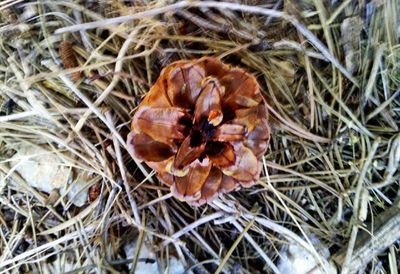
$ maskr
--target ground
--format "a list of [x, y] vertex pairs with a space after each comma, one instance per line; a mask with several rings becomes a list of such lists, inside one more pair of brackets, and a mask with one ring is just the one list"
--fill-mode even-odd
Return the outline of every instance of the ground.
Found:
[[[348, 1], [303, 0], [254, 1], [19, 1], [0, 2], [0, 272], [21, 273], [62, 273], [72, 271], [79, 273], [124, 273], [145, 271], [149, 273], [227, 273], [302, 273], [283, 263], [296, 263], [300, 253], [322, 273], [396, 273], [400, 263], [399, 244], [400, 81], [400, 6], [398, 0]], [[211, 55], [229, 65], [241, 67], [256, 77], [268, 106], [271, 138], [267, 152], [262, 158], [263, 168], [260, 180], [252, 187], [221, 195], [211, 204], [193, 207], [172, 197], [169, 187], [160, 183], [150, 167], [131, 158], [126, 142], [135, 108], [157, 79], [163, 67], [177, 60], [198, 58]]]

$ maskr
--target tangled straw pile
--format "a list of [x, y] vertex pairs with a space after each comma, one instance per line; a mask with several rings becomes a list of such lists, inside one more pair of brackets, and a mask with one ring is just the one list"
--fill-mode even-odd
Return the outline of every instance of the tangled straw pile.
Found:
[[[137, 270], [144, 264], [153, 264], [162, 274], [177, 260], [191, 273], [253, 273], [278, 272], [279, 251], [286, 242], [296, 242], [319, 260], [323, 260], [307, 236], [316, 234], [345, 274], [359, 269], [354, 256], [368, 264], [364, 271], [370, 273], [395, 271], [400, 260], [393, 237], [398, 229], [382, 236], [383, 247], [371, 249], [366, 257], [360, 253], [359, 233], [390, 224], [396, 228], [399, 181], [400, 137], [400, 84], [399, 4], [398, 0], [376, 1], [267, 1], [260, 6], [257, 1], [233, 2], [187, 1], [79, 1], [6, 1], [0, 4], [1, 27], [0, 78], [1, 117], [0, 122], [0, 271], [53, 273], [62, 266], [61, 272], [125, 272]], [[160, 184], [152, 169], [132, 159], [126, 141], [133, 112], [160, 74], [162, 68], [177, 60], [198, 58], [211, 56], [233, 66], [242, 67], [255, 76], [265, 97], [271, 120], [271, 138], [267, 154], [262, 157], [262, 175], [255, 186], [222, 196], [209, 205], [194, 208], [173, 198], [168, 187]], [[35, 161], [45, 155], [60, 159], [53, 164], [66, 169], [69, 175], [57, 190], [41, 191], [29, 183], [30, 178], [18, 172], [18, 162]], [[75, 185], [83, 180], [85, 186], [79, 192], [90, 195], [82, 206], [70, 194]], [[71, 42], [73, 53], [67, 51], [66, 58], [77, 58], [69, 65], [62, 62], [59, 50], [64, 41]], [[37, 150], [36, 154], [14, 157], [25, 147]], [[139, 249], [152, 249], [152, 259], [146, 262]]]

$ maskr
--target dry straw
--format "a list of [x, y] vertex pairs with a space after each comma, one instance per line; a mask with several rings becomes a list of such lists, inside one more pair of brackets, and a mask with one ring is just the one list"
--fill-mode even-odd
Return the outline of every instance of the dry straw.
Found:
[[[128, 273], [139, 269], [144, 262], [139, 249], [150, 248], [160, 273], [169, 273], [173, 257], [181, 262], [188, 273], [279, 273], [278, 262], [285, 243], [296, 243], [317, 259], [322, 271], [328, 271], [317, 246], [309, 238], [313, 234], [328, 248], [341, 273], [396, 273], [399, 263], [398, 249], [399, 205], [400, 46], [399, 41], [399, 0], [375, 1], [226, 1], [9, 1], [0, 2], [0, 272], [69, 273]], [[255, 186], [222, 196], [210, 205], [192, 207], [173, 198], [168, 187], [160, 184], [151, 169], [131, 157], [127, 150], [126, 140], [133, 111], [158, 77], [162, 68], [176, 60], [200, 58], [205, 55], [220, 58], [223, 62], [244, 68], [257, 78], [268, 105], [272, 130], [268, 153], [262, 157], [263, 169], [259, 182]], [[74, 205], [67, 195], [53, 195], [36, 189], [19, 172], [12, 157], [26, 145], [57, 156], [60, 165], [71, 170], [65, 190], [70, 190], [80, 174], [88, 177], [82, 190], [84, 194], [93, 186], [100, 186], [95, 200], [89, 200], [81, 207]], [[77, 61], [67, 66], [58, 52], [63, 41], [70, 41]], [[133, 253], [126, 247], [135, 241], [138, 248]], [[38, 155], [28, 155], [20, 161], [33, 160]]]

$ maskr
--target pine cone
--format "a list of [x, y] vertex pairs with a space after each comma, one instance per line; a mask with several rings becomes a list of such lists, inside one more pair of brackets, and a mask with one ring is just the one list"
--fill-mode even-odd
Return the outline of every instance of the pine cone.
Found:
[[220, 192], [225, 193], [238, 188], [251, 186], [258, 180], [262, 166], [259, 158], [266, 152], [269, 140], [270, 130], [268, 123], [268, 113], [257, 82], [254, 76], [239, 68], [231, 67], [214, 58], [206, 57], [196, 60], [184, 60], [175, 62], [163, 69], [159, 78], [139, 106], [133, 117], [132, 130], [128, 137], [128, 144], [134, 157], [145, 162], [156, 171], [160, 181], [170, 186], [174, 196], [191, 204], [200, 205], [213, 200]]

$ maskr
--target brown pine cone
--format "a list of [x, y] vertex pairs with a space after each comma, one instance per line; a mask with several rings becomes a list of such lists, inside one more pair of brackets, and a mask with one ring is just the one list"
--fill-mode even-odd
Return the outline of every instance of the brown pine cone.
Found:
[[199, 205], [211, 201], [220, 193], [226, 193], [241, 186], [246, 187], [253, 185], [259, 178], [262, 166], [259, 159], [266, 152], [270, 135], [267, 110], [257, 82], [254, 76], [239, 68], [229, 66], [214, 58], [205, 57], [197, 60], [184, 60], [175, 62], [163, 69], [159, 78], [149, 91], [133, 116], [132, 131], [128, 136], [128, 144], [134, 157], [145, 162], [156, 171], [160, 181], [170, 186], [174, 196], [191, 204]]

